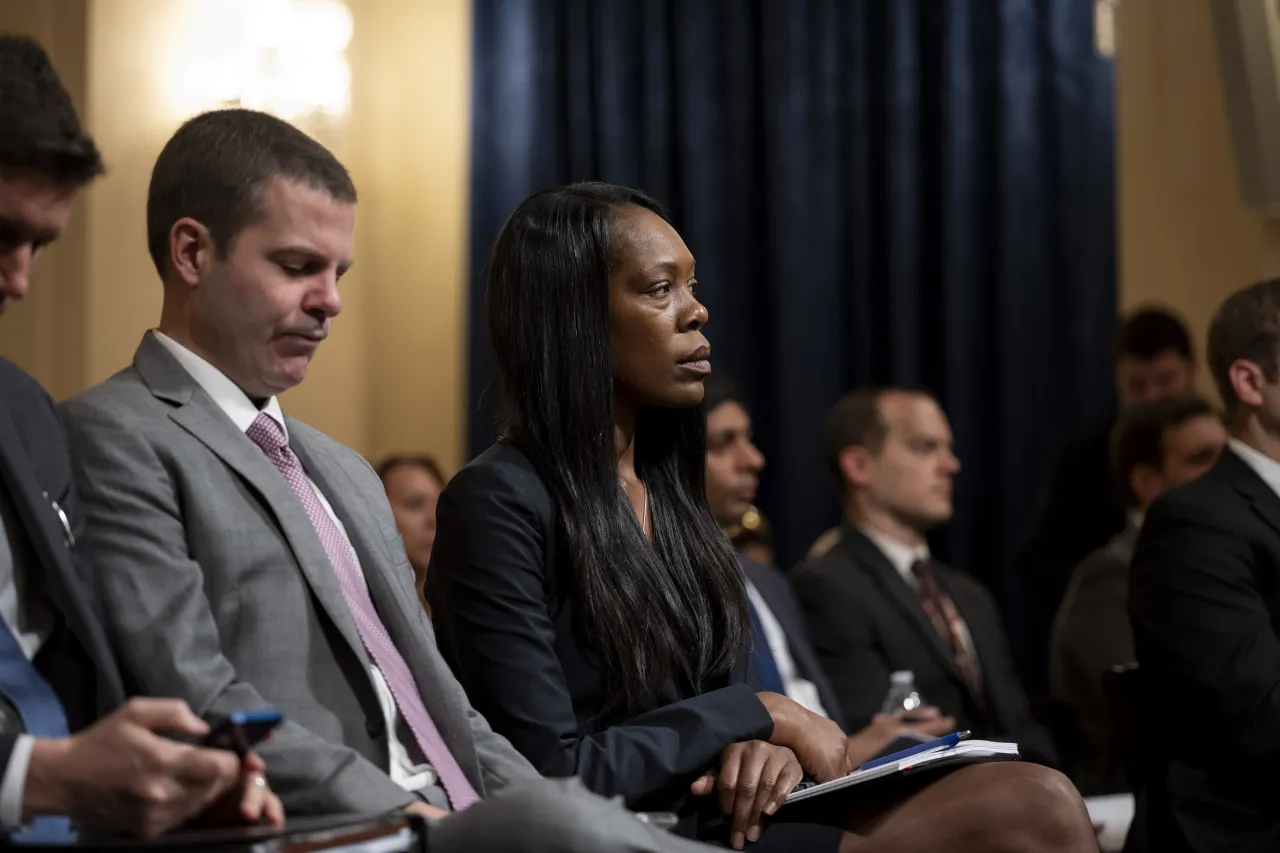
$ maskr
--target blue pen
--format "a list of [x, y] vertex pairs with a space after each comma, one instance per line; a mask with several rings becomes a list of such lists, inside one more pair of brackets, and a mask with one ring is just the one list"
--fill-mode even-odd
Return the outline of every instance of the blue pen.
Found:
[[943, 747], [949, 748], [954, 746], [971, 735], [969, 731], [962, 731], [949, 734], [935, 740], [877, 759], [864, 763], [858, 770], [864, 771], [895, 762], [928, 751]]

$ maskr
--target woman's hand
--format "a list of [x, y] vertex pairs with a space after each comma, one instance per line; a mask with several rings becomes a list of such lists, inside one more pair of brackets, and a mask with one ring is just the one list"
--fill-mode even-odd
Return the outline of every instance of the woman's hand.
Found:
[[855, 768], [879, 754], [903, 732], [915, 732], [935, 737], [955, 731], [955, 719], [943, 716], [937, 708], [931, 706], [915, 709], [909, 722], [899, 715], [876, 715], [868, 726], [848, 738], [847, 750], [850, 764]]
[[774, 693], [756, 694], [774, 720], [774, 732], [769, 742], [792, 749], [805, 772], [821, 783], [847, 775], [852, 769], [847, 752], [847, 738], [839, 726], [831, 720], [813, 713], [787, 697]]
[[691, 785], [693, 795], [704, 796], [718, 790], [721, 809], [731, 820], [731, 843], [734, 849], [742, 849], [746, 841], [756, 842], [760, 835], [763, 815], [772, 815], [803, 777], [803, 771], [794, 753], [789, 749], [760, 741], [733, 743], [723, 751], [719, 771], [706, 773]]

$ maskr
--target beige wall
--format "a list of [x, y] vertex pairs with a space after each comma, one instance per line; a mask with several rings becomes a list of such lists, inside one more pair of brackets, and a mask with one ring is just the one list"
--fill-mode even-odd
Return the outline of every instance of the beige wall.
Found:
[[[349, 165], [361, 195], [357, 226], [357, 264], [343, 283], [343, 310], [304, 384], [283, 397], [285, 409], [373, 458], [392, 451], [431, 451], [451, 470], [461, 464], [464, 452], [467, 159], [469, 121], [470, 0], [349, 0], [357, 30], [350, 52], [353, 79], [352, 112], [347, 125], [320, 137]], [[151, 165], [167, 138], [188, 115], [171, 97], [172, 70], [182, 61], [189, 12], [219, 0], [0, 0], [0, 30], [29, 32], [48, 48], [108, 162], [109, 174], [89, 188], [68, 236], [44, 258], [30, 298], [5, 319], [0, 351], [33, 372], [59, 398], [100, 381], [128, 363], [141, 335], [158, 320], [161, 292], [145, 244], [145, 196]]]
[[[1163, 302], [1180, 310], [1191, 323], [1201, 349], [1210, 316], [1225, 295], [1264, 276], [1280, 274], [1280, 226], [1247, 209], [1239, 200], [1233, 153], [1207, 0], [1122, 0], [1120, 14], [1117, 108], [1120, 300], [1123, 309], [1147, 302]], [[1207, 392], [1213, 386], [1204, 376], [1202, 385]]]
[[368, 318], [373, 330], [367, 351], [370, 403], [367, 448], [374, 457], [397, 451], [431, 451], [450, 472], [465, 462], [467, 254], [471, 35], [470, 0], [366, 0], [354, 3], [356, 34], [351, 53], [354, 71], [352, 164], [362, 197], [358, 249], [363, 281], [377, 281], [369, 290]]

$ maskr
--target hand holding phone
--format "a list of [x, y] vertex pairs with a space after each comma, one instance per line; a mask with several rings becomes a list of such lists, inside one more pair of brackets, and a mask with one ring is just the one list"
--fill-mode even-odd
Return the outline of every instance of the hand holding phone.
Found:
[[242, 758], [250, 752], [254, 746], [263, 741], [283, 720], [282, 714], [273, 708], [260, 710], [235, 711], [211, 730], [201, 742], [201, 746], [232, 751]]

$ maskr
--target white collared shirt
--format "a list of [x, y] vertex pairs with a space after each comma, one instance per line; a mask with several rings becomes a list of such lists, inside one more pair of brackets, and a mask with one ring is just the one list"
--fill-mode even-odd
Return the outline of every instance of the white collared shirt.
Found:
[[[913, 590], [919, 590], [919, 582], [912, 571], [912, 567], [916, 562], [929, 560], [931, 555], [927, 543], [912, 547], [865, 526], [859, 526], [859, 530], [870, 539], [885, 556], [893, 567]], [[960, 639], [971, 658], [981, 666], [971, 635], [962, 614], [959, 627]]]
[[748, 596], [760, 620], [768, 647], [776, 665], [783, 684], [786, 696], [812, 712], [824, 717], [830, 716], [822, 705], [816, 685], [800, 676], [791, 654], [786, 633], [760, 592], [748, 578], [746, 585]]
[[[265, 412], [279, 424], [287, 440], [288, 433], [283, 413], [276, 397], [270, 397], [261, 409], [229, 378], [210, 363], [159, 331], [153, 331], [154, 335], [242, 432], [246, 432], [260, 413]], [[421, 756], [420, 747], [402, 720], [389, 686], [377, 666], [370, 664], [371, 675], [386, 724], [389, 744], [389, 775], [394, 782], [407, 791], [417, 792], [436, 782], [435, 771], [423, 760], [415, 760], [414, 756]], [[322, 492], [308, 475], [308, 482], [325, 511], [346, 536], [345, 527]], [[352, 557], [359, 561], [353, 550]]]
[[1280, 495], [1280, 463], [1237, 438], [1231, 438], [1228, 443], [1231, 450], [1253, 469], [1267, 485]]

